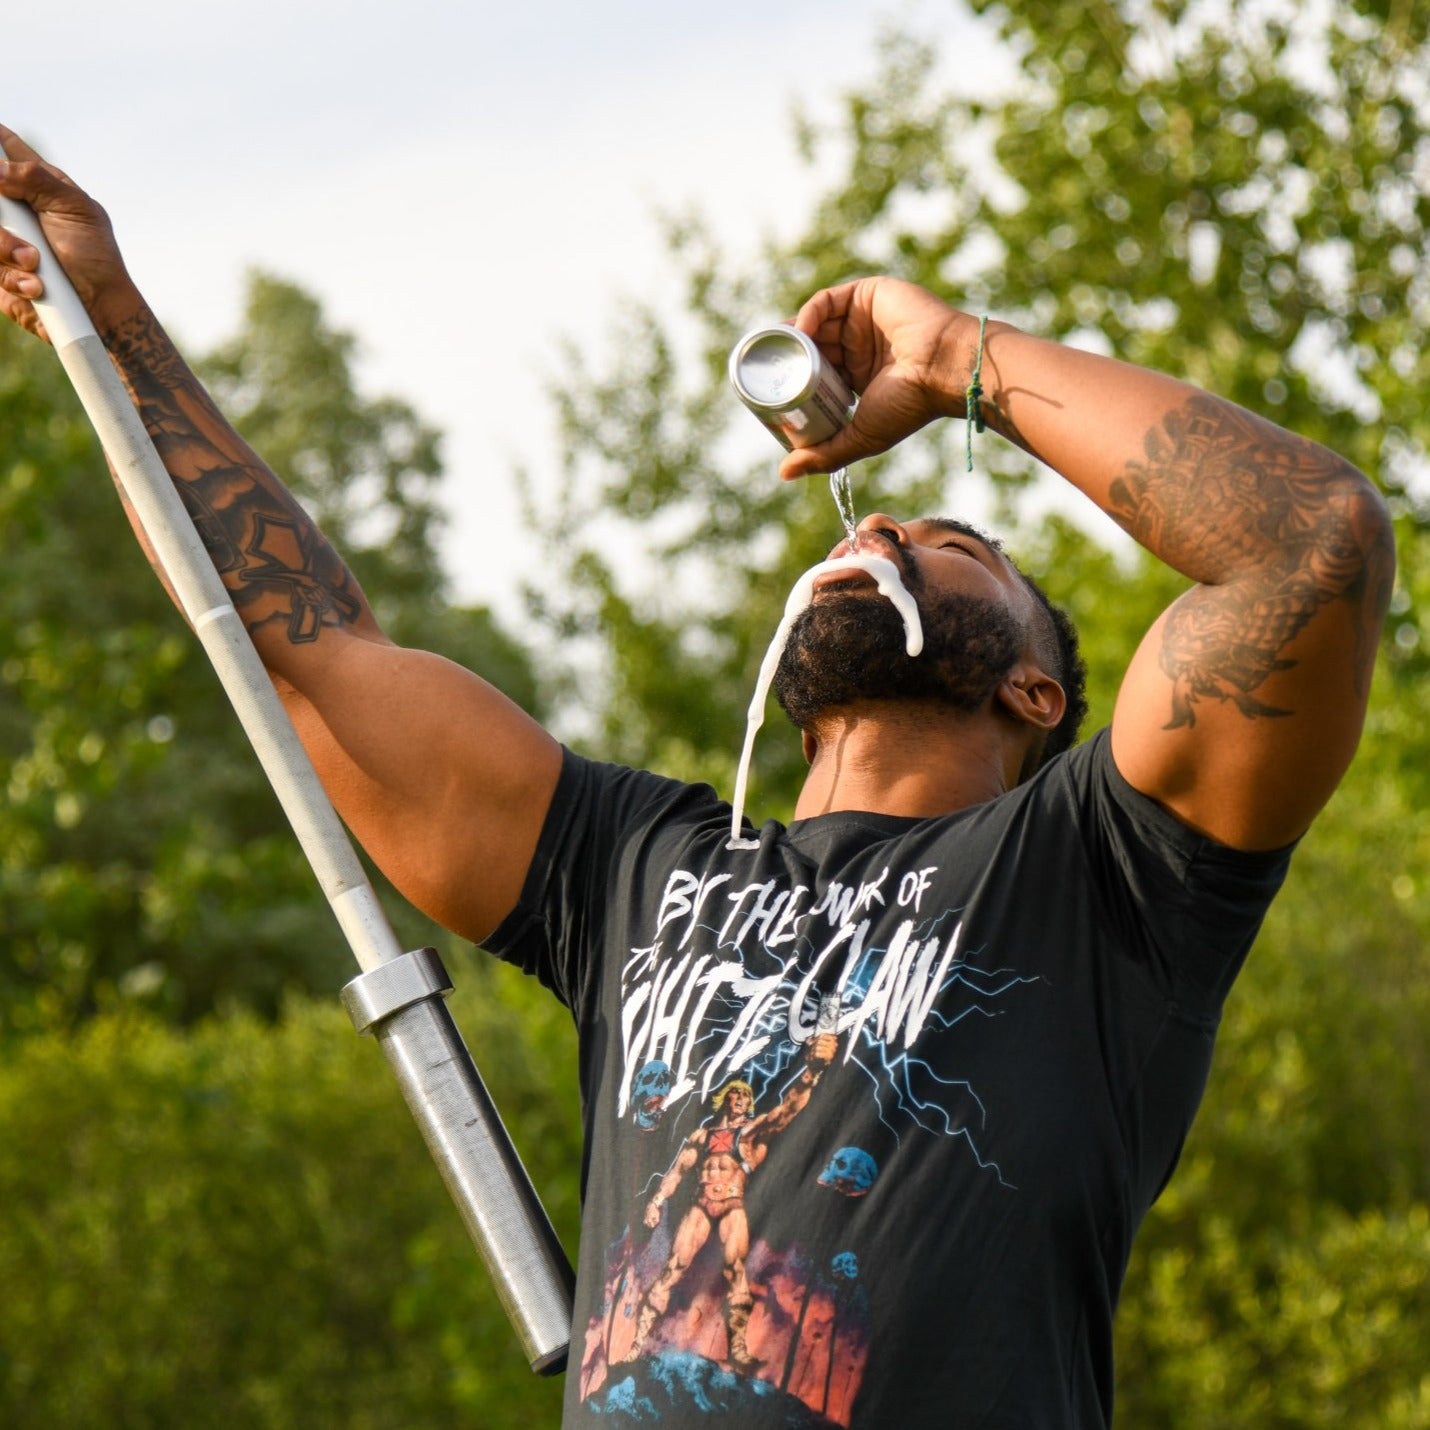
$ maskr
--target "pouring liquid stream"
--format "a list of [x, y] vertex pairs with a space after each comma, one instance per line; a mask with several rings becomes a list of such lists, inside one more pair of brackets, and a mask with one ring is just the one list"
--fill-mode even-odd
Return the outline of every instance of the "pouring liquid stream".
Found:
[[859, 547], [858, 533], [853, 510], [851, 486], [847, 468], [841, 467], [830, 474], [829, 480], [831, 494], [851, 549], [856, 552]]
[[[744, 810], [754, 739], [763, 721], [768, 694], [795, 621], [812, 601], [816, 579], [829, 572], [860, 570], [873, 577], [878, 593], [894, 605], [904, 623], [906, 652], [911, 659], [923, 651], [923, 635], [917, 605], [903, 583], [898, 566], [887, 558], [862, 554], [847, 468], [841, 466], [829, 474], [830, 490], [846, 539], [844, 555], [817, 564], [797, 579], [763, 661], [747, 715], [745, 739], [738, 767], [727, 850], [757, 849], [760, 842], [742, 836]], [[770, 380], [793, 364], [814, 394], [824, 400], [813, 404], [822, 425], [815, 435], [817, 441], [830, 435], [825, 428], [831, 418], [831, 404], [842, 412], [835, 428], [851, 420], [857, 399], [838, 374], [824, 367], [818, 350], [809, 337], [786, 326], [757, 330], [739, 343], [731, 354], [730, 381], [743, 402], [769, 425], [787, 450], [794, 444], [783, 426], [767, 421], [770, 411], [785, 411], [775, 399], [784, 396], [785, 373], [776, 384]], [[805, 422], [794, 422], [791, 430], [805, 430]], [[808, 419], [810, 413], [794, 414]]]

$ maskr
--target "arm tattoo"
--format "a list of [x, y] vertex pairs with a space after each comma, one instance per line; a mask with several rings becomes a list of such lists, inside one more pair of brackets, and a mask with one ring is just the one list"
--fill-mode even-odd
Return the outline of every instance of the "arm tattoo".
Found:
[[144, 313], [105, 335], [106, 343], [203, 542], [251, 634], [270, 624], [286, 628], [286, 639], [295, 645], [316, 640], [324, 626], [352, 625], [363, 611], [359, 590], [343, 562], [302, 507], [232, 430], [151, 314]]
[[1294, 713], [1256, 698], [1268, 677], [1295, 665], [1283, 652], [1323, 605], [1341, 599], [1355, 607], [1357, 620], [1356, 681], [1368, 682], [1392, 562], [1383, 525], [1369, 515], [1367, 499], [1375, 500], [1364, 480], [1332, 452], [1215, 398], [1197, 394], [1145, 437], [1145, 460], [1131, 462], [1110, 488], [1111, 512], [1141, 544], [1182, 572], [1204, 583], [1174, 602], [1164, 627], [1160, 663], [1173, 685], [1170, 729], [1194, 726], [1199, 700], [1232, 701], [1248, 719]]

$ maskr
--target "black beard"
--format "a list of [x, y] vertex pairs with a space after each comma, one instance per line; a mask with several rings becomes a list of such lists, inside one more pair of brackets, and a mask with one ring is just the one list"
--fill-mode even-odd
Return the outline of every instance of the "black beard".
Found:
[[803, 611], [793, 625], [772, 685], [782, 709], [796, 726], [805, 730], [821, 713], [862, 700], [931, 701], [968, 713], [988, 701], [1021, 655], [1023, 632], [1006, 606], [961, 592], [917, 592], [925, 645], [919, 657], [908, 657], [903, 619], [890, 601], [868, 588], [827, 592]]

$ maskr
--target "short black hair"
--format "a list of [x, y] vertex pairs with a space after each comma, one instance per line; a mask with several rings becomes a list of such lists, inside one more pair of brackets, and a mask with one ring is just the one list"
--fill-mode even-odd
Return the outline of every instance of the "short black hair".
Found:
[[1052, 602], [1035, 579], [1019, 568], [1010, 562], [1046, 617], [1051, 636], [1045, 630], [1038, 642], [1039, 659], [1043, 661], [1049, 653], [1055, 652], [1053, 667], [1049, 671], [1064, 689], [1066, 706], [1063, 717], [1048, 735], [1039, 763], [1040, 767], [1075, 744], [1089, 708], [1086, 693], [1087, 668], [1080, 652], [1078, 631], [1066, 610]]
[[1074, 746], [1088, 710], [1086, 691], [1087, 669], [1080, 652], [1077, 629], [1066, 610], [1052, 602], [1037, 581], [1018, 566], [1008, 554], [999, 539], [968, 523], [952, 518], [938, 517], [928, 519], [934, 524], [974, 538], [1005, 557], [1034, 599], [1036, 607], [1043, 617], [1034, 636], [1035, 651], [1040, 661], [1064, 691], [1066, 706], [1062, 719], [1048, 734], [1036, 768], [1040, 768], [1057, 755]]

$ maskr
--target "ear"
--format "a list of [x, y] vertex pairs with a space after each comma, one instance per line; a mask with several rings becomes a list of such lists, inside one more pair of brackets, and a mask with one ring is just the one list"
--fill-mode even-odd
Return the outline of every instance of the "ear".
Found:
[[804, 729], [801, 733], [803, 755], [807, 764], [812, 766], [818, 751], [818, 741], [810, 730]]
[[1004, 712], [1019, 723], [1030, 725], [1038, 732], [1045, 733], [1056, 727], [1063, 717], [1067, 703], [1065, 694], [1060, 684], [1034, 664], [1020, 661], [998, 687], [995, 699]]

